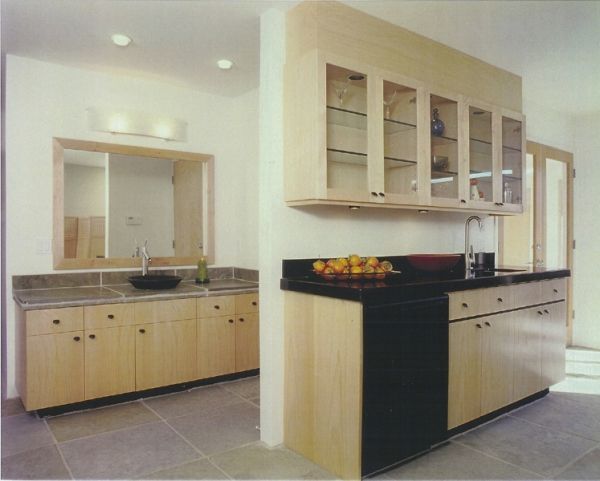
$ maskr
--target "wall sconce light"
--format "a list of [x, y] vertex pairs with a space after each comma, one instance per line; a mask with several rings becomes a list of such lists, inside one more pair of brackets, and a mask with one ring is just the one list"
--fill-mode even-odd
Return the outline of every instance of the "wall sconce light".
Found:
[[166, 141], [185, 141], [187, 137], [187, 123], [181, 120], [158, 115], [135, 111], [117, 110], [112, 110], [96, 108], [86, 108], [88, 127], [90, 130], [115, 134], [135, 135], [162, 139]]

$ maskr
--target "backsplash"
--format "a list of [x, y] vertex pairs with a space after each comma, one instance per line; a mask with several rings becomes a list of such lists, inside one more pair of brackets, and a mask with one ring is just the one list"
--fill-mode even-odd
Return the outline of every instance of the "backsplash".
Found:
[[[135, 270], [73, 273], [65, 273], [30, 275], [16, 275], [12, 277], [13, 290], [36, 289], [68, 287], [96, 286], [128, 284], [127, 278], [133, 275], [139, 275], [140, 269]], [[208, 271], [210, 280], [230, 279], [234, 278], [247, 281], [258, 282], [259, 276], [258, 270], [247, 269], [234, 267], [209, 267]], [[175, 269], [157, 270], [152, 272], [164, 275], [179, 275], [185, 280], [195, 279], [197, 268], [180, 268]]]

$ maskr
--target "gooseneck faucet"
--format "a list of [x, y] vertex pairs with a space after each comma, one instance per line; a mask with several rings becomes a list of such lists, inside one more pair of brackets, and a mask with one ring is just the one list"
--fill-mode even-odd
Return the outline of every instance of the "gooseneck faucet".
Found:
[[152, 259], [149, 255], [147, 248], [148, 241], [146, 240], [143, 247], [142, 248], [141, 252], [142, 262], [142, 275], [145, 276], [148, 274], [148, 270], [149, 264], [152, 260]]
[[473, 268], [474, 262], [473, 248], [470, 242], [469, 227], [471, 221], [476, 220], [478, 224], [480, 231], [483, 227], [481, 218], [477, 216], [471, 216], [466, 219], [465, 225], [465, 269], [468, 274]]

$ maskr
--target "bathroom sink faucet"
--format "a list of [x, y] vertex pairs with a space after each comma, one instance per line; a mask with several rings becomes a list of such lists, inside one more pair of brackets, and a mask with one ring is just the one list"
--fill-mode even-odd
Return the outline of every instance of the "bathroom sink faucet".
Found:
[[148, 270], [149, 264], [152, 260], [150, 256], [149, 255], [147, 248], [148, 241], [146, 240], [143, 247], [142, 248], [141, 252], [142, 262], [142, 275], [145, 276], [148, 274]]
[[471, 221], [476, 220], [478, 224], [480, 231], [483, 227], [481, 218], [477, 216], [471, 216], [466, 219], [465, 225], [465, 269], [468, 274], [472, 270], [474, 263], [473, 247], [470, 242], [469, 226]]

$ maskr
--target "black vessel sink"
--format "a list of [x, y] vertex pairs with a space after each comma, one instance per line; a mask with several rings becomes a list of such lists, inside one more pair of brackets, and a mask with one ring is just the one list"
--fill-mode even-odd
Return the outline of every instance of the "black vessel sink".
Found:
[[162, 290], [175, 288], [180, 282], [182, 278], [178, 276], [166, 275], [148, 275], [144, 276], [141, 275], [137, 276], [132, 276], [128, 278], [129, 282], [137, 289], [143, 289]]

